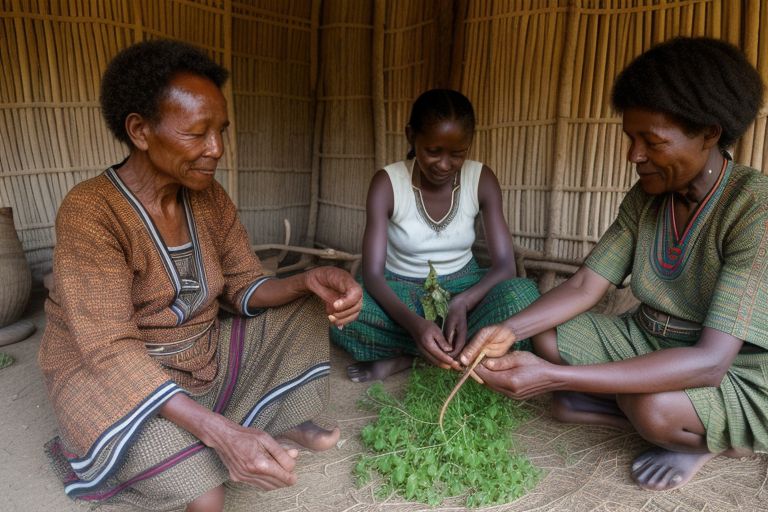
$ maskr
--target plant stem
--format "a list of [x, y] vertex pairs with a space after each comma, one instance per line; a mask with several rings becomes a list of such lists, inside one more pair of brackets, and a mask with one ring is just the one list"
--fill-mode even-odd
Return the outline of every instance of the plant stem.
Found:
[[472, 373], [477, 365], [482, 361], [488, 351], [484, 348], [478, 355], [472, 364], [465, 372], [461, 378], [454, 387], [444, 403], [440, 411], [438, 424], [443, 432], [444, 433], [443, 423], [444, 415], [448, 405], [456, 394], [458, 390]]

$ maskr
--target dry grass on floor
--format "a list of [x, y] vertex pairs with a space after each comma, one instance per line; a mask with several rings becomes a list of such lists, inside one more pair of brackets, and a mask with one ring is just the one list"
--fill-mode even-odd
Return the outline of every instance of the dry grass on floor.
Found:
[[[768, 509], [768, 457], [754, 457], [743, 460], [717, 458], [707, 464], [691, 483], [679, 490], [658, 493], [639, 490], [630, 480], [628, 468], [633, 457], [647, 446], [638, 436], [611, 429], [560, 424], [547, 417], [548, 400], [543, 398], [530, 402], [537, 414], [519, 431], [520, 440], [534, 463], [548, 472], [534, 491], [514, 503], [483, 509], [493, 511], [538, 511], [599, 512], [607, 511], [668, 512], [755, 511]], [[227, 510], [234, 512], [404, 512], [427, 511], [443, 512], [464, 510], [460, 503], [450, 502], [434, 508], [392, 496], [385, 499], [376, 497], [371, 485], [356, 489], [350, 471], [362, 450], [358, 435], [363, 426], [373, 420], [372, 413], [358, 408], [356, 403], [367, 386], [347, 381], [343, 370], [351, 361], [345, 353], [332, 349], [331, 403], [322, 422], [339, 424], [343, 434], [338, 448], [322, 453], [301, 453], [298, 471], [300, 481], [291, 488], [264, 493], [242, 486], [230, 486], [227, 497]], [[17, 358], [14, 365], [0, 371], [0, 494], [0, 510], [32, 512], [39, 511], [88, 511], [90, 507], [67, 499], [44, 459], [42, 446], [55, 432], [56, 428], [35, 360], [44, 321], [41, 300], [35, 300], [27, 317], [38, 325], [38, 332], [29, 339], [2, 349]], [[384, 387], [396, 392], [402, 388], [408, 376], [405, 372], [388, 380]], [[103, 506], [99, 510], [117, 512], [129, 510], [123, 507]]]

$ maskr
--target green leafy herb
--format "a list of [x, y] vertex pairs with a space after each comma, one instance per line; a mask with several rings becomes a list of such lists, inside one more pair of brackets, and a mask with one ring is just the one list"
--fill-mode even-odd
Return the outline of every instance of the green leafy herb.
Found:
[[450, 298], [450, 293], [441, 287], [437, 278], [437, 273], [430, 260], [428, 263], [430, 270], [423, 285], [425, 292], [420, 299], [427, 320], [434, 321], [439, 317], [444, 323], [448, 310], [448, 305]]
[[381, 498], [396, 493], [407, 499], [438, 506], [446, 497], [461, 498], [469, 508], [510, 502], [518, 498], [535, 486], [543, 473], [523, 455], [517, 452], [511, 433], [529, 416], [523, 406], [472, 381], [467, 382], [446, 411], [444, 431], [439, 428], [436, 419], [444, 397], [456, 382], [458, 374], [429, 366], [413, 368], [402, 402], [387, 392], [380, 383], [372, 384], [361, 404], [378, 411], [378, 419], [363, 428], [361, 435], [364, 445], [373, 452], [362, 456], [353, 470], [359, 485], [365, 485], [376, 472], [381, 478], [377, 485], [377, 493]]

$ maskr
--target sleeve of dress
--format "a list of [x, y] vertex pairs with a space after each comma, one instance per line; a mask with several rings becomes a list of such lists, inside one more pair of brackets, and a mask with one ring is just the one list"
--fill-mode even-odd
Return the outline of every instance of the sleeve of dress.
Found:
[[71, 485], [88, 489], [109, 475], [117, 459], [139, 431], [141, 425], [173, 395], [182, 391], [147, 353], [134, 317], [132, 294], [133, 274], [127, 263], [129, 258], [116, 236], [116, 223], [109, 208], [91, 195], [74, 192], [68, 196], [59, 208], [56, 224], [57, 239], [54, 256], [55, 291], [47, 308], [48, 324], [39, 359], [63, 435], [70, 446], [79, 452], [68, 461], [81, 480]]
[[749, 212], [735, 214], [735, 223], [729, 227], [721, 250], [723, 263], [718, 278], [704, 325], [729, 334], [737, 338], [768, 349], [768, 207], [765, 203], [751, 202]]
[[272, 277], [265, 275], [260, 261], [251, 247], [247, 231], [240, 220], [235, 206], [225, 191], [217, 182], [212, 187], [213, 200], [217, 207], [217, 216], [220, 221], [219, 240], [218, 248], [225, 282], [224, 288], [220, 299], [232, 309], [245, 316], [255, 316], [261, 313], [261, 309], [252, 310], [248, 308], [248, 301], [256, 289]]
[[621, 204], [617, 218], [600, 239], [585, 261], [584, 265], [604, 277], [615, 285], [619, 285], [631, 272], [637, 239], [639, 221], [647, 196], [637, 184], [627, 194]]

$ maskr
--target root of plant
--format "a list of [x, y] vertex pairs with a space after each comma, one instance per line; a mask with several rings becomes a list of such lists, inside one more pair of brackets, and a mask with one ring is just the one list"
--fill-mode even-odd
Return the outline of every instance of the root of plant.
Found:
[[401, 401], [385, 391], [381, 383], [372, 384], [360, 405], [378, 410], [378, 420], [363, 428], [361, 435], [364, 445], [372, 452], [361, 456], [354, 469], [358, 485], [366, 485], [376, 473], [380, 476], [376, 493], [382, 498], [395, 493], [406, 499], [438, 506], [445, 499], [462, 500], [467, 507], [478, 507], [511, 502], [532, 489], [543, 473], [531, 463], [514, 442], [513, 431], [528, 418], [528, 412], [523, 405], [490, 390], [471, 380], [461, 387], [445, 412], [444, 430], [440, 428], [437, 419], [444, 398], [455, 385], [459, 377], [456, 373], [429, 366], [417, 366], [411, 373], [404, 397]]

